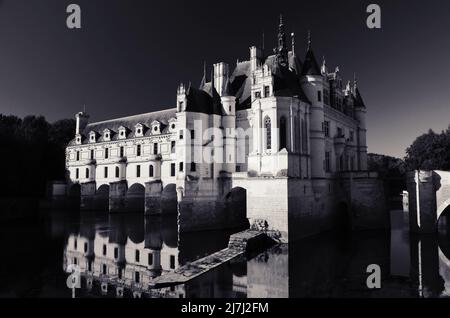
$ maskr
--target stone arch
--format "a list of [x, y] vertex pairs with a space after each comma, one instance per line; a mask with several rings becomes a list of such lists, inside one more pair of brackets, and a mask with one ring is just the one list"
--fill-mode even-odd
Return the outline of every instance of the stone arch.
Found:
[[78, 209], [80, 208], [81, 200], [81, 186], [79, 183], [75, 183], [71, 185], [68, 190], [68, 196], [71, 208], [72, 209]]
[[177, 189], [176, 184], [167, 184], [163, 189], [163, 190], [161, 194], [161, 206], [162, 214], [177, 214], [178, 201], [177, 196]]
[[234, 187], [225, 195], [224, 199], [226, 212], [227, 216], [233, 224], [240, 224], [248, 226], [247, 211], [247, 190], [242, 187]]
[[126, 198], [125, 207], [127, 212], [140, 212], [144, 213], [145, 205], [145, 188], [142, 184], [138, 183], [136, 183], [129, 187], [127, 191]]
[[439, 208], [438, 213], [438, 215], [436, 223], [437, 229], [440, 234], [450, 235], [450, 204], [447, 204], [446, 207], [441, 210], [441, 208]]
[[107, 211], [109, 208], [109, 196], [110, 188], [109, 184], [102, 184], [97, 190], [95, 196], [95, 209], [101, 211]]
[[450, 198], [441, 203], [437, 210], [437, 221], [439, 221], [440, 217], [444, 212], [450, 205]]

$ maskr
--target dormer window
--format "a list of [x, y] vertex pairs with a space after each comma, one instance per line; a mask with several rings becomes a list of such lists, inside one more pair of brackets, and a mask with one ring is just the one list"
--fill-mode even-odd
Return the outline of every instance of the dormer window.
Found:
[[174, 132], [176, 132], [176, 122], [177, 122], [176, 118], [170, 118], [168, 122], [169, 126], [169, 131], [173, 133]]
[[127, 128], [123, 126], [122, 126], [120, 127], [119, 127], [118, 131], [118, 135], [119, 139], [126, 139], [127, 135]]
[[161, 133], [161, 123], [158, 121], [154, 121], [154, 123], [153, 121], [151, 125], [152, 127], [152, 132], [153, 134], [157, 134]]
[[103, 133], [103, 137], [105, 141], [110, 141], [111, 139], [111, 131], [109, 129], [105, 129]]
[[77, 135], [76, 138], [76, 144], [81, 144], [82, 140], [80, 135]]
[[138, 137], [143, 137], [144, 130], [144, 126], [141, 124], [137, 124], [135, 127], [135, 136]]
[[91, 143], [95, 143], [96, 141], [96, 134], [93, 130], [91, 133], [90, 131], [89, 138], [89, 142]]

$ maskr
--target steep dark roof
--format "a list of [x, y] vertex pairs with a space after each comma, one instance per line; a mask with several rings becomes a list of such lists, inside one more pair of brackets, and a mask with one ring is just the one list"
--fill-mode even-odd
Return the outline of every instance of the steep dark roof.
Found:
[[301, 74], [302, 76], [309, 75], [321, 75], [321, 71], [314, 54], [311, 48], [307, 51], [305, 58], [304, 64], [303, 65]]
[[251, 107], [251, 88], [250, 69], [251, 65], [249, 60], [244, 62], [239, 62], [237, 65], [230, 78], [230, 87], [231, 91], [236, 98], [236, 111], [247, 109]]
[[358, 88], [356, 88], [354, 106], [357, 107], [364, 107], [364, 108], [366, 107], [361, 95]]
[[204, 90], [197, 89], [192, 87], [189, 88], [187, 94], [187, 100], [186, 111], [202, 113], [206, 114], [210, 114], [223, 115], [223, 110], [220, 97], [215, 89], [211, 83], [206, 83], [204, 86]]
[[[169, 119], [176, 118], [176, 109], [169, 109], [165, 110], [159, 111], [121, 118], [110, 120], [98, 122], [88, 124], [81, 134], [84, 136], [88, 136], [91, 131], [101, 134], [97, 141], [98, 142], [103, 142], [103, 130], [108, 129], [114, 133], [110, 140], [117, 140], [119, 136], [116, 132], [118, 132], [119, 128], [122, 126], [127, 128], [127, 138], [133, 138], [135, 133], [134, 126], [139, 123], [147, 127], [151, 127], [151, 123], [154, 121], [158, 121], [162, 123], [162, 127], [167, 127]], [[73, 145], [75, 144], [74, 140], [68, 145]], [[82, 143], [87, 143], [88, 141], [86, 138]], [[166, 133], [165, 129], [162, 133]]]
[[295, 71], [289, 69], [285, 67], [278, 66], [276, 69], [276, 72], [274, 72], [274, 95], [279, 96], [288, 97], [295, 96], [304, 102], [310, 103], [300, 84], [299, 78], [295, 72]]

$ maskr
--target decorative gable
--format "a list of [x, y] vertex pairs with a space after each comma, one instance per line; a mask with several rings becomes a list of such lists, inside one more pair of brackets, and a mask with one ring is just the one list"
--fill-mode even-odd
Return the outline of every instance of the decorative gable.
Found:
[[143, 124], [139, 123], [135, 125], [135, 137], [143, 137], [144, 135], [144, 128], [145, 128]]
[[105, 129], [103, 132], [103, 137], [104, 141], [110, 141], [112, 136], [112, 131], [109, 129]]
[[89, 134], [89, 143], [93, 143], [97, 142], [97, 133], [95, 131], [91, 131]]

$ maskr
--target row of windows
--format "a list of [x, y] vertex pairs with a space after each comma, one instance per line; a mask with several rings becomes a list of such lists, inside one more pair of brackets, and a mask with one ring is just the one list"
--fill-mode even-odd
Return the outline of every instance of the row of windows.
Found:
[[[173, 178], [176, 174], [176, 167], [175, 163], [171, 163], [171, 175]], [[149, 169], [149, 177], [154, 177], [155, 175], [154, 166], [150, 164]], [[141, 177], [141, 165], [137, 165], [136, 168], [136, 177], [139, 178]], [[190, 165], [190, 171], [192, 172], [196, 172], [197, 170], [197, 164], [192, 162]], [[108, 178], [109, 176], [109, 171], [108, 167], [104, 167], [104, 178]], [[118, 178], [120, 177], [120, 168], [116, 166], [115, 171], [115, 177]], [[90, 169], [86, 167], [85, 172], [85, 178], [88, 179], [90, 178]], [[182, 172], [184, 171], [184, 163], [180, 161], [179, 166], [179, 171]], [[79, 172], [80, 172], [79, 168], [76, 168], [75, 173], [75, 178], [78, 179], [80, 178]]]
[[[287, 122], [285, 117], [281, 117], [280, 120], [279, 130], [280, 132], [280, 143], [279, 148], [282, 149], [287, 147]], [[264, 119], [264, 127], [266, 131], [266, 150], [272, 150], [272, 131], [271, 133], [272, 126], [271, 119], [268, 115]], [[301, 121], [301, 126], [302, 138], [301, 143], [302, 145], [302, 149], [305, 153], [307, 150], [307, 128], [303, 119]], [[295, 140], [299, 142], [299, 135], [298, 128], [296, 120], [295, 121]]]
[[[330, 122], [328, 121], [324, 121], [322, 124], [322, 129], [325, 135], [325, 137], [330, 137]], [[345, 137], [345, 133], [344, 133], [342, 128], [341, 127], [337, 127], [337, 136], [340, 137]], [[349, 133], [349, 139], [352, 143], [354, 140], [354, 133], [355, 132], [351, 131]]]
[[[263, 90], [263, 94], [264, 98], [266, 98], [270, 96], [270, 86], [264, 86]], [[261, 93], [260, 91], [256, 91], [254, 97], [255, 95], [255, 99], [260, 99], [261, 97]]]
[[[139, 158], [142, 154], [142, 146], [137, 144], [136, 149], [136, 154]], [[158, 152], [159, 148], [159, 144], [154, 142], [153, 147], [153, 154], [156, 155], [160, 152]], [[119, 157], [124, 157], [125, 153], [124, 148], [123, 146], [119, 148]], [[171, 141], [171, 153], [175, 153], [176, 142], [175, 141]], [[104, 159], [109, 159], [110, 151], [109, 153], [109, 148], [105, 148], [104, 157]], [[91, 160], [95, 159], [95, 157], [94, 150], [90, 150], [90, 158]], [[76, 161], [80, 161], [80, 151], [76, 151]]]

